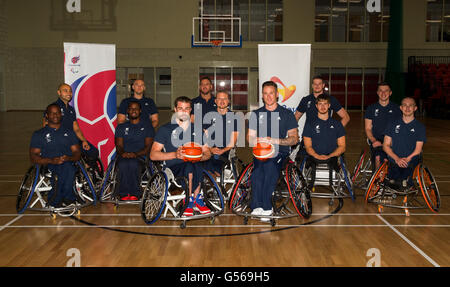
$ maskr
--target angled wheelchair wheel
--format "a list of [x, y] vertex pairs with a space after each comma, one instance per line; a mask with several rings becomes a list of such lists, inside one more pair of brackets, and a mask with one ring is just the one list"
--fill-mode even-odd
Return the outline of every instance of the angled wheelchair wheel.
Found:
[[424, 199], [427, 205], [430, 210], [437, 213], [440, 207], [440, 196], [437, 184], [434, 177], [429, 169], [421, 164], [419, 164], [417, 168], [418, 168], [418, 172], [416, 178], [417, 182], [419, 183], [419, 187], [422, 193]]
[[251, 198], [251, 176], [253, 169], [253, 163], [251, 163], [245, 167], [234, 187], [232, 193], [230, 197], [229, 206], [231, 210], [236, 211], [243, 211], [249, 206]]
[[355, 195], [353, 191], [353, 188], [352, 183], [350, 179], [350, 173], [349, 173], [344, 160], [343, 156], [341, 155], [339, 158], [341, 169], [345, 183], [345, 184], [350, 195], [353, 201], [355, 201]]
[[363, 150], [361, 153], [352, 173], [351, 178], [352, 183], [355, 184], [356, 181], [358, 177], [365, 162], [366, 158], [366, 150]]
[[375, 197], [383, 183], [387, 175], [388, 171], [388, 162], [384, 162], [377, 170], [373, 175], [370, 180], [367, 188], [365, 194], [365, 201], [366, 203]]
[[141, 203], [140, 202], [141, 215], [143, 219], [146, 224], [152, 224], [158, 220], [165, 206], [167, 198], [168, 190], [168, 179], [164, 172], [158, 172], [151, 178], [143, 192]]
[[96, 191], [93, 183], [87, 171], [84, 167], [82, 163], [77, 162], [77, 171], [75, 175], [75, 179], [74, 188], [76, 194], [83, 203], [84, 204], [95, 204], [97, 199], [96, 196]]
[[116, 157], [114, 160], [110, 162], [103, 180], [103, 182], [99, 191], [98, 192], [98, 197], [100, 201], [103, 201], [112, 199], [115, 192], [117, 185], [118, 187], [117, 178], [117, 162]]
[[34, 192], [37, 182], [39, 179], [39, 166], [33, 164], [28, 170], [24, 176], [21, 183], [18, 194], [16, 202], [16, 209], [19, 214], [23, 213], [27, 208], [30, 202]]
[[307, 219], [311, 216], [312, 212], [312, 204], [310, 190], [307, 188], [305, 179], [303, 177], [298, 167], [293, 164], [288, 164], [286, 167], [286, 178], [287, 186], [289, 191], [290, 197], [297, 212], [303, 218]]
[[201, 185], [202, 190], [205, 203], [212, 213], [222, 212], [224, 208], [224, 202], [221, 190], [213, 178], [207, 170], [203, 170], [203, 181]]

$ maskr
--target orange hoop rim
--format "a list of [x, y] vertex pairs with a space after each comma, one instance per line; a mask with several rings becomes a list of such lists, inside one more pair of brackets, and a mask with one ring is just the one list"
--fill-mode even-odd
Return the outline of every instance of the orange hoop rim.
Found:
[[209, 41], [211, 42], [213, 46], [217, 47], [221, 45], [220, 44], [224, 41], [222, 40], [213, 40]]

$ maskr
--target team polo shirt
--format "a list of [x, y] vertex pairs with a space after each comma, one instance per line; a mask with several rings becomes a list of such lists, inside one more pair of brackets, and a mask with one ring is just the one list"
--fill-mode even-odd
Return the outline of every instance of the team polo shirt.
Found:
[[417, 142], [426, 142], [426, 133], [425, 126], [417, 120], [415, 119], [409, 123], [405, 123], [402, 118], [398, 118], [387, 126], [385, 133], [385, 135], [391, 137], [392, 141], [391, 147], [393, 151], [397, 156], [401, 158], [409, 156], [415, 149]]
[[46, 158], [52, 158], [61, 156], [65, 155], [72, 156], [71, 146], [78, 144], [78, 140], [73, 130], [69, 129], [65, 129], [61, 126], [59, 129], [52, 128], [47, 125], [46, 126], [34, 132], [32, 136], [30, 144], [30, 148], [39, 148], [41, 151], [41, 157]]
[[132, 124], [131, 122], [127, 121], [127, 122], [120, 124], [116, 127], [115, 134], [115, 138], [123, 138], [124, 152], [139, 152], [145, 148], [145, 138], [154, 138], [155, 132], [153, 126], [147, 121], [140, 121], [136, 124]]
[[212, 117], [210, 123], [207, 123], [208, 126], [207, 130], [208, 138], [208, 145], [211, 147], [216, 147], [223, 148], [227, 146], [230, 142], [231, 138], [231, 134], [236, 131], [238, 131], [238, 124], [234, 117], [234, 113], [229, 110], [226, 114], [222, 115], [217, 112], [212, 112]]
[[311, 138], [312, 143], [312, 147], [317, 154], [322, 155], [328, 155], [334, 151], [335, 151], [338, 146], [337, 143], [337, 139], [345, 135], [345, 130], [341, 122], [329, 117], [326, 121], [318, 118], [305, 124], [303, 135], [305, 137]]
[[[203, 145], [203, 134], [201, 128], [198, 132], [191, 123], [187, 128], [186, 131], [181, 127], [177, 124], [167, 123], [159, 128], [155, 136], [154, 141], [159, 143], [164, 146], [164, 152], [176, 152], [179, 147], [185, 144], [190, 142], [194, 142], [200, 145]], [[166, 161], [165, 162], [168, 167], [184, 162], [180, 159], [175, 159]]]
[[[310, 121], [315, 119], [318, 118], [318, 111], [316, 105], [316, 97], [313, 95], [315, 94], [311, 94], [307, 96], [302, 98], [296, 110], [296, 111], [300, 112], [304, 114], [306, 113], [306, 121]], [[329, 95], [330, 99], [330, 103], [329, 114], [331, 117], [332, 111], [337, 112], [341, 109], [342, 109], [342, 107], [338, 100], [334, 97]]]
[[[59, 98], [58, 99], [58, 100], [51, 104], [57, 104], [60, 108], [62, 117], [61, 122], [61, 127], [65, 129], [68, 129], [73, 130], [73, 122], [76, 121], [76, 113], [74, 108], [70, 105], [68, 103], [67, 107], [64, 102]], [[46, 114], [46, 111], [44, 111], [43, 115], [45, 118]]]
[[[269, 137], [277, 139], [287, 138], [289, 130], [298, 128], [298, 124], [293, 113], [289, 110], [279, 105], [274, 111], [268, 111], [264, 106], [252, 112], [250, 118], [249, 125], [249, 129], [257, 131], [257, 137]], [[285, 146], [281, 145], [278, 147], [280, 153], [284, 154], [288, 154], [290, 150], [290, 146]]]
[[217, 110], [217, 106], [215, 102], [216, 97], [212, 96], [207, 102], [201, 95], [191, 100], [193, 101], [192, 102], [192, 107], [191, 114], [199, 114], [201, 108], [202, 120], [207, 112], [216, 112]]
[[137, 99], [133, 97], [129, 97], [124, 99], [120, 102], [118, 113], [126, 115], [128, 118], [127, 112], [130, 101], [138, 101], [141, 107], [141, 117], [140, 115], [141, 120], [150, 121], [151, 123], [150, 117], [151, 115], [159, 113], [158, 112], [158, 110], [154, 102], [151, 98], [144, 97], [141, 99]]
[[372, 120], [372, 130], [373, 136], [379, 141], [383, 143], [384, 133], [388, 124], [392, 122], [396, 119], [402, 117], [401, 111], [398, 105], [392, 102], [390, 102], [384, 107], [378, 102], [367, 107], [365, 114], [365, 118]]

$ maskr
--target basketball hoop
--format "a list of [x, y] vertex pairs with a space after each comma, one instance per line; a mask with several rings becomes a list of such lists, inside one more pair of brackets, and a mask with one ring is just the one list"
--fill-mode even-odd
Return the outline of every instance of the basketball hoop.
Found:
[[211, 41], [213, 52], [212, 50], [212, 55], [215, 56], [220, 56], [221, 54], [221, 48], [223, 40], [211, 40], [210, 43]]

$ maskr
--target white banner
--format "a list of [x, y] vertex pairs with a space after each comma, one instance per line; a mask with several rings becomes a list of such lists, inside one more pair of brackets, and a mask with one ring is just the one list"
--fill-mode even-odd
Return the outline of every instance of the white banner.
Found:
[[[294, 112], [303, 97], [309, 95], [310, 79], [310, 66], [311, 44], [262, 44], [258, 46], [259, 77], [260, 91], [263, 82], [271, 80], [277, 83], [279, 95], [278, 103], [282, 106], [291, 110]], [[299, 135], [302, 135], [305, 119], [304, 115], [299, 122]], [[262, 96], [258, 94], [260, 106], [263, 106]]]
[[114, 136], [115, 128], [117, 124], [116, 119], [116, 74], [115, 51], [115, 45], [76, 43], [64, 43], [64, 67], [65, 83], [71, 85], [73, 93], [73, 98], [71, 102], [76, 111], [77, 117], [77, 121], [84, 135], [89, 142], [98, 148], [102, 162], [105, 168], [110, 161], [115, 151]]

